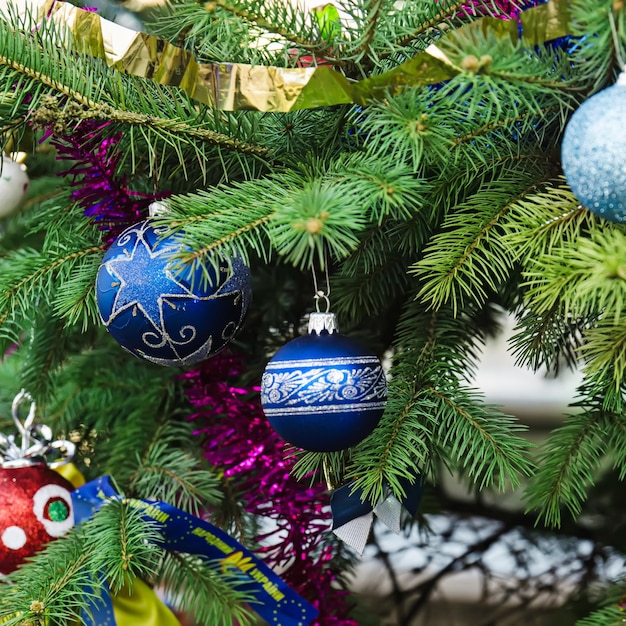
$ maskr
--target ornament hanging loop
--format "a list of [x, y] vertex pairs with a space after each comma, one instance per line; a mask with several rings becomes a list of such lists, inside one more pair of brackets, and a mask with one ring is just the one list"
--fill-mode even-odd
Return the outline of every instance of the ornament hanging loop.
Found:
[[[36, 404], [29, 393], [22, 389], [16, 396], [12, 403], [12, 417], [17, 430], [16, 435], [8, 435], [0, 433], [0, 467], [22, 467], [45, 462], [52, 470], [70, 462], [75, 454], [75, 444], [66, 440], [59, 440], [53, 441], [52, 430], [46, 425], [35, 425]], [[22, 421], [20, 417], [20, 408], [23, 403], [30, 401], [30, 406], [26, 418]], [[53, 452], [60, 452], [60, 456], [56, 460], [48, 461], [45, 457]], [[16, 442], [16, 436], [20, 439], [19, 446]]]
[[[315, 264], [313, 263], [311, 267], [314, 287], [314, 296], [316, 312], [330, 313], [330, 299], [329, 299], [331, 291], [328, 268], [328, 263], [326, 247], [324, 248], [323, 268], [325, 275], [326, 290], [320, 289], [318, 285], [317, 275], [315, 269]], [[325, 310], [321, 311], [320, 302], [323, 302], [325, 306]]]
[[[316, 292], [315, 297], [314, 295], [316, 311], [319, 313], [321, 312], [326, 313], [330, 313], [330, 301], [328, 296], [322, 291], [320, 290]], [[320, 310], [320, 302], [323, 302], [325, 305], [325, 310], [323, 311]]]
[[[12, 417], [17, 430], [21, 437], [21, 450], [24, 457], [30, 446], [31, 432], [35, 417], [36, 408], [36, 404], [29, 393], [22, 389], [15, 397], [12, 403]], [[20, 419], [19, 414], [20, 405], [25, 401], [30, 401], [29, 411], [23, 423]]]
[[327, 455], [325, 455], [322, 462], [322, 467], [325, 481], [328, 491], [331, 492], [337, 489], [339, 485], [336, 479], [330, 462]]

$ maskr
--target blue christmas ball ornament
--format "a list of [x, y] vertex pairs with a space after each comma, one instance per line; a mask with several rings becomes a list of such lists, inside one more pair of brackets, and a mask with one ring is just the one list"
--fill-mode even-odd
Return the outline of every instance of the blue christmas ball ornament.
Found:
[[566, 128], [562, 144], [562, 163], [566, 179], [576, 197], [585, 208], [608, 220], [620, 223], [626, 222], [626, 127], [624, 116], [626, 109], [626, 81], [622, 75], [616, 85], [602, 91], [585, 101], [573, 115]]
[[129, 227], [118, 236], [104, 256], [96, 279], [96, 299], [102, 321], [111, 335], [127, 350], [138, 357], [157, 364], [169, 366], [187, 366], [211, 357], [227, 345], [241, 326], [251, 297], [250, 271], [241, 258], [220, 261], [217, 271], [210, 264], [178, 267], [172, 256], [181, 250], [180, 236], [174, 235], [163, 238], [163, 234], [149, 219]]
[[309, 323], [309, 333], [291, 341], [280, 349], [269, 362], [262, 377], [261, 400], [264, 412], [274, 430], [286, 441], [298, 447], [312, 451], [325, 452], [340, 450], [354, 446], [373, 431], [383, 414], [387, 397], [387, 383], [380, 360], [353, 340], [337, 332], [333, 313], [312, 313]]

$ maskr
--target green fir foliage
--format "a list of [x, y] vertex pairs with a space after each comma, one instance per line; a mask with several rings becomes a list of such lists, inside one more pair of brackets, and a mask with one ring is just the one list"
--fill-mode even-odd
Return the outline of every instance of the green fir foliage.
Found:
[[623, 623], [623, 610], [616, 606], [608, 606], [610, 607], [605, 607], [593, 613], [584, 619], [578, 621], [576, 626], [617, 626]]
[[[541, 524], [555, 526], [583, 511], [588, 492], [611, 463], [622, 480], [626, 475], [625, 381], [626, 371], [626, 236], [623, 226], [599, 219], [579, 204], [562, 175], [558, 148], [569, 117], [585, 98], [614, 82], [626, 51], [626, 8], [610, 0], [571, 0], [569, 30], [579, 37], [567, 47], [525, 41], [500, 20], [497, 2], [481, 0], [472, 11], [456, 0], [342, 0], [336, 13], [308, 11], [282, 0], [176, 0], [151, 10], [146, 30], [187, 51], [201, 63], [245, 63], [291, 67], [327, 64], [353, 85], [380, 86], [386, 72], [394, 72], [399, 84], [377, 88], [357, 106], [344, 104], [289, 112], [219, 111], [192, 99], [184, 90], [118, 71], [92, 55], [98, 43], [71, 36], [60, 25], [11, 12], [0, 20], [0, 139], [5, 149], [25, 149], [33, 183], [24, 210], [4, 220], [0, 249], [0, 348], [6, 355], [0, 367], [0, 428], [11, 431], [10, 400], [23, 387], [29, 390], [55, 433], [78, 443], [77, 464], [89, 479], [108, 473], [126, 496], [166, 500], [188, 511], [212, 517], [248, 542], [261, 523], [242, 514], [247, 495], [202, 460], [202, 439], [193, 434], [181, 373], [145, 363], [127, 355], [101, 327], [93, 283], [110, 237], [105, 224], [86, 217], [58, 169], [49, 135], [62, 144], [74, 138], [93, 151], [108, 138], [116, 176], [136, 194], [164, 194], [167, 209], [154, 220], [183, 242], [171, 263], [177, 272], [200, 266], [210, 281], [210, 267], [237, 254], [251, 265], [255, 297], [245, 326], [231, 347], [246, 357], [245, 383], [257, 383], [268, 357], [303, 330], [304, 315], [314, 307], [313, 270], [339, 318], [343, 331], [361, 338], [390, 363], [388, 405], [376, 431], [352, 449], [330, 454], [295, 451], [297, 475], [306, 480], [326, 479], [333, 487], [349, 480], [374, 504], [388, 487], [401, 497], [401, 480], [435, 482], [452, 472], [474, 491], [524, 489], [530, 513]], [[164, 554], [151, 527], [121, 499], [46, 549], [0, 586], [0, 619], [5, 624], [70, 624], [89, 605], [88, 583], [96, 600], [106, 580], [115, 590], [129, 589], [136, 577], [161, 586], [202, 625], [251, 624], [250, 600], [216, 564], [176, 553]], [[521, 365], [555, 374], [564, 367], [579, 367], [584, 378], [569, 414], [540, 450], [532, 450], [523, 425], [474, 390], [473, 379], [483, 342], [497, 328], [494, 311], [515, 316], [517, 326], [509, 347]], [[586, 626], [607, 626], [621, 615], [612, 606], [580, 622]], [[421, 67], [425, 77], [414, 81], [403, 62]], [[101, 122], [97, 136], [85, 136], [85, 123]]]

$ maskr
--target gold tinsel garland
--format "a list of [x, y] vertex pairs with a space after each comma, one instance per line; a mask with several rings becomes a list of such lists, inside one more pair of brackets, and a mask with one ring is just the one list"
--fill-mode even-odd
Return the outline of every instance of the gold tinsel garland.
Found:
[[[18, 15], [23, 21], [34, 15], [38, 23], [48, 19], [71, 32], [73, 46], [81, 52], [103, 59], [111, 68], [137, 76], [151, 79], [163, 85], [179, 87], [195, 100], [221, 110], [250, 110], [284, 112], [350, 103], [362, 105], [404, 87], [437, 83], [451, 78], [463, 70], [449, 59], [439, 47], [430, 44], [424, 51], [390, 71], [361, 81], [351, 81], [338, 71], [328, 66], [286, 68], [225, 62], [215, 63], [198, 63], [190, 52], [148, 34], [135, 31], [104, 19], [95, 13], [55, 0], [20, 0], [9, 2], [0, 2], [0, 18], [14, 24]], [[551, 0], [546, 3], [520, 13], [524, 41], [531, 46], [564, 36], [569, 33], [569, 18], [566, 0]], [[480, 27], [491, 31], [501, 37], [509, 36], [515, 41], [519, 37], [517, 20], [501, 20], [485, 17], [478, 21]], [[456, 32], [462, 35], [465, 29], [476, 28], [475, 22], [459, 28]]]

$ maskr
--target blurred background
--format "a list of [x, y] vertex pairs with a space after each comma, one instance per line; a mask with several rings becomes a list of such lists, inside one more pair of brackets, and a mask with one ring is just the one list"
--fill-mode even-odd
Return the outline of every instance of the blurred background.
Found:
[[[422, 528], [395, 535], [381, 524], [375, 525], [372, 540], [351, 579], [351, 587], [358, 595], [361, 606], [359, 624], [382, 624], [386, 626], [509, 626], [572, 625], [587, 613], [590, 601], [605, 597], [611, 583], [623, 571], [622, 540], [624, 519], [617, 506], [621, 499], [619, 483], [607, 467], [606, 475], [600, 478], [585, 512], [576, 522], [570, 519], [562, 528], [548, 531], [537, 525], [532, 512], [526, 515], [521, 491], [504, 496], [498, 493], [469, 494], [452, 476], [436, 486], [429, 485], [424, 496]], [[575, 397], [580, 374], [564, 369], [556, 378], [518, 367], [506, 344], [513, 332], [514, 320], [502, 317], [502, 334], [487, 341], [474, 383], [491, 403], [501, 405], [528, 427], [526, 435], [533, 443], [540, 444], [552, 428], [559, 425], [571, 399]], [[429, 502], [443, 511], [428, 515]]]

